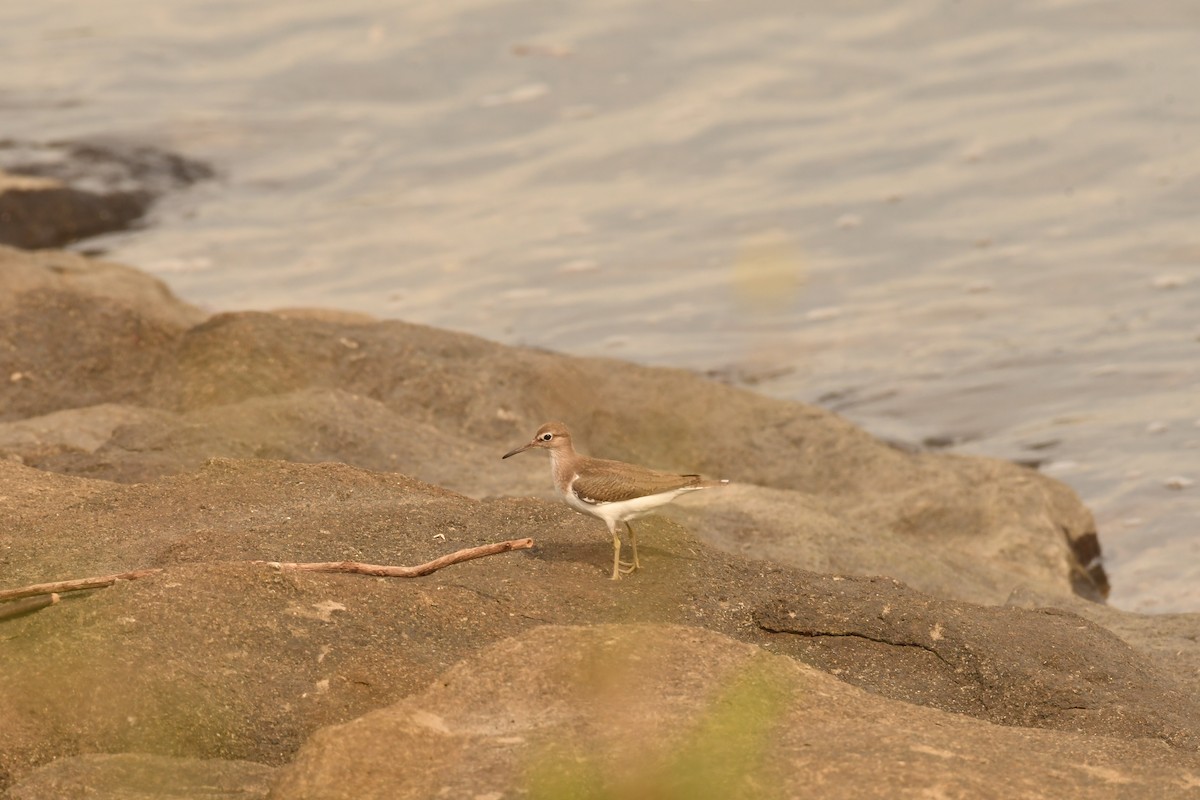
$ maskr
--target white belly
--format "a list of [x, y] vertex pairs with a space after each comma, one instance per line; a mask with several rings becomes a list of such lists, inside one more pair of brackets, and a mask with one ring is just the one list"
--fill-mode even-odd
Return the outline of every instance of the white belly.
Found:
[[633, 520], [651, 513], [657, 508], [670, 502], [682, 494], [701, 487], [688, 487], [626, 500], [604, 503], [588, 503], [580, 499], [569, 485], [567, 491], [563, 493], [564, 501], [573, 508], [583, 513], [600, 518], [612, 529], [619, 523]]

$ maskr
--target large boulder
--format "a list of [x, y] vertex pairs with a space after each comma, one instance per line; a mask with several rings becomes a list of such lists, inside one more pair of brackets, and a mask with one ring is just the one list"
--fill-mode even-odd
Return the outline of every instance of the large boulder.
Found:
[[[533, 499], [476, 500], [411, 478], [341, 465], [216, 459], [191, 472], [133, 486], [65, 476], [0, 461], [0, 551], [7, 582], [22, 584], [156, 567], [162, 572], [83, 595], [67, 594], [55, 607], [0, 623], [7, 642], [5, 669], [0, 675], [0, 772], [15, 777], [54, 758], [99, 751], [145, 752], [166, 756], [285, 763], [313, 730], [370, 712], [425, 687], [445, 670], [484, 647], [542, 625], [598, 625], [613, 620], [704, 627], [815, 666], [881, 696], [1001, 724], [1129, 739], [1157, 739], [1177, 749], [1194, 748], [1200, 713], [1174, 673], [1103, 629], [1072, 613], [982, 606], [931, 597], [889, 578], [821, 575], [716, 549], [688, 530], [663, 519], [642, 524], [642, 571], [616, 584], [606, 579], [611, 551], [603, 526], [559, 504]], [[339, 574], [282, 572], [267, 562], [352, 560], [412, 566], [465, 546], [533, 535], [536, 548], [465, 563], [420, 579], [382, 579]]]
[[403, 323], [311, 314], [224, 313], [208, 318], [168, 297], [153, 281], [140, 283], [110, 265], [97, 264], [92, 281], [85, 263], [43, 263], [31, 258], [22, 263], [22, 277], [13, 313], [0, 318], [0, 373], [20, 376], [0, 385], [8, 426], [0, 425], [0, 452], [40, 468], [120, 481], [139, 481], [195, 469], [208, 457], [262, 457], [309, 461], [334, 459], [372, 469], [404, 472], [476, 497], [514, 493], [551, 496], [545, 464], [531, 456], [501, 464], [497, 457], [550, 418], [565, 419], [590, 452], [656, 466], [721, 475], [743, 487], [700, 500], [706, 536], [722, 546], [811, 568], [895, 575], [921, 588], [979, 602], [1002, 602], [1018, 588], [1102, 598], [1106, 590], [1092, 516], [1066, 486], [1025, 467], [994, 460], [905, 451], [872, 438], [830, 412], [733, 388], [690, 373], [499, 345], [466, 335]]
[[205, 164], [148, 146], [113, 142], [67, 142], [41, 143], [0, 140], [0, 244], [29, 249], [59, 247], [85, 238], [128, 228], [147, 212], [154, 200], [165, 193], [213, 176], [213, 170]]
[[424, 691], [344, 725], [320, 730], [277, 778], [270, 797], [289, 800], [308, 798], [555, 797], [753, 798], [764, 797], [1184, 797], [1200, 788], [1200, 756], [1151, 741], [999, 726], [967, 716], [913, 706], [854, 688], [829, 674], [709, 631], [668, 626], [601, 625], [583, 628], [545, 627], [493, 646], [452, 669]]
[[128, 267], [56, 251], [27, 254], [0, 245], [0, 421], [22, 420], [66, 409], [78, 409], [106, 403], [136, 403], [145, 397], [145, 387], [170, 354], [171, 344], [206, 315], [175, 298], [160, 281]]

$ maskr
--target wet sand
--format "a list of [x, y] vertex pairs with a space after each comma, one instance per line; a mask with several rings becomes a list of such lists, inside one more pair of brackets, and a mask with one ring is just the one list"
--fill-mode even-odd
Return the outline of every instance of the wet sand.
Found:
[[414, 5], [385, 11], [361, 1], [330, 8], [269, 4], [214, 13], [198, 1], [161, 8], [140, 0], [83, 8], [64, 1], [0, 8], [0, 38], [9, 64], [0, 79], [1, 136], [36, 140], [107, 136], [148, 141], [215, 164], [222, 177], [161, 204], [145, 229], [85, 243], [163, 277], [186, 299], [216, 308], [329, 305], [464, 330], [505, 341], [713, 372], [777, 396], [820, 403], [883, 435], [951, 450], [1028, 460], [1073, 486], [1097, 515], [1117, 606], [1145, 611], [1200, 610], [1200, 403], [1200, 238], [1194, 222], [1200, 161], [1200, 52], [1194, 45], [1195, 10], [1188, 2], [855, 3], [849, 4], [634, 2], [566, 6], [487, 0]]

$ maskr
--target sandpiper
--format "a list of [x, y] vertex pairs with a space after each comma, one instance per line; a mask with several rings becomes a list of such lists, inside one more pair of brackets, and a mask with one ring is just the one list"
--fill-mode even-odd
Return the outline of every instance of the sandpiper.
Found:
[[[584, 456], [575, 451], [567, 427], [562, 422], [550, 422], [541, 426], [530, 442], [501, 456], [505, 459], [531, 448], [542, 448], [550, 451], [552, 476], [556, 488], [568, 505], [581, 512], [597, 517], [605, 522], [613, 538], [614, 558], [611, 580], [619, 580], [621, 576], [640, 568], [637, 551], [636, 535], [629, 521], [645, 515], [685, 493], [729, 484], [729, 480], [706, 480], [695, 474], [678, 474], [663, 472], [632, 464]], [[629, 533], [633, 558], [630, 563], [620, 560], [621, 542], [616, 525], [623, 522]]]

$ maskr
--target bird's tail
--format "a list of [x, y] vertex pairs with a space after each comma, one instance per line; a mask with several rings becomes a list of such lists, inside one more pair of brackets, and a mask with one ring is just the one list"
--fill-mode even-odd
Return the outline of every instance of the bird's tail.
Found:
[[727, 479], [703, 479], [696, 475], [696, 480], [686, 488], [693, 489], [697, 489], [717, 488], [728, 485], [731, 482]]

